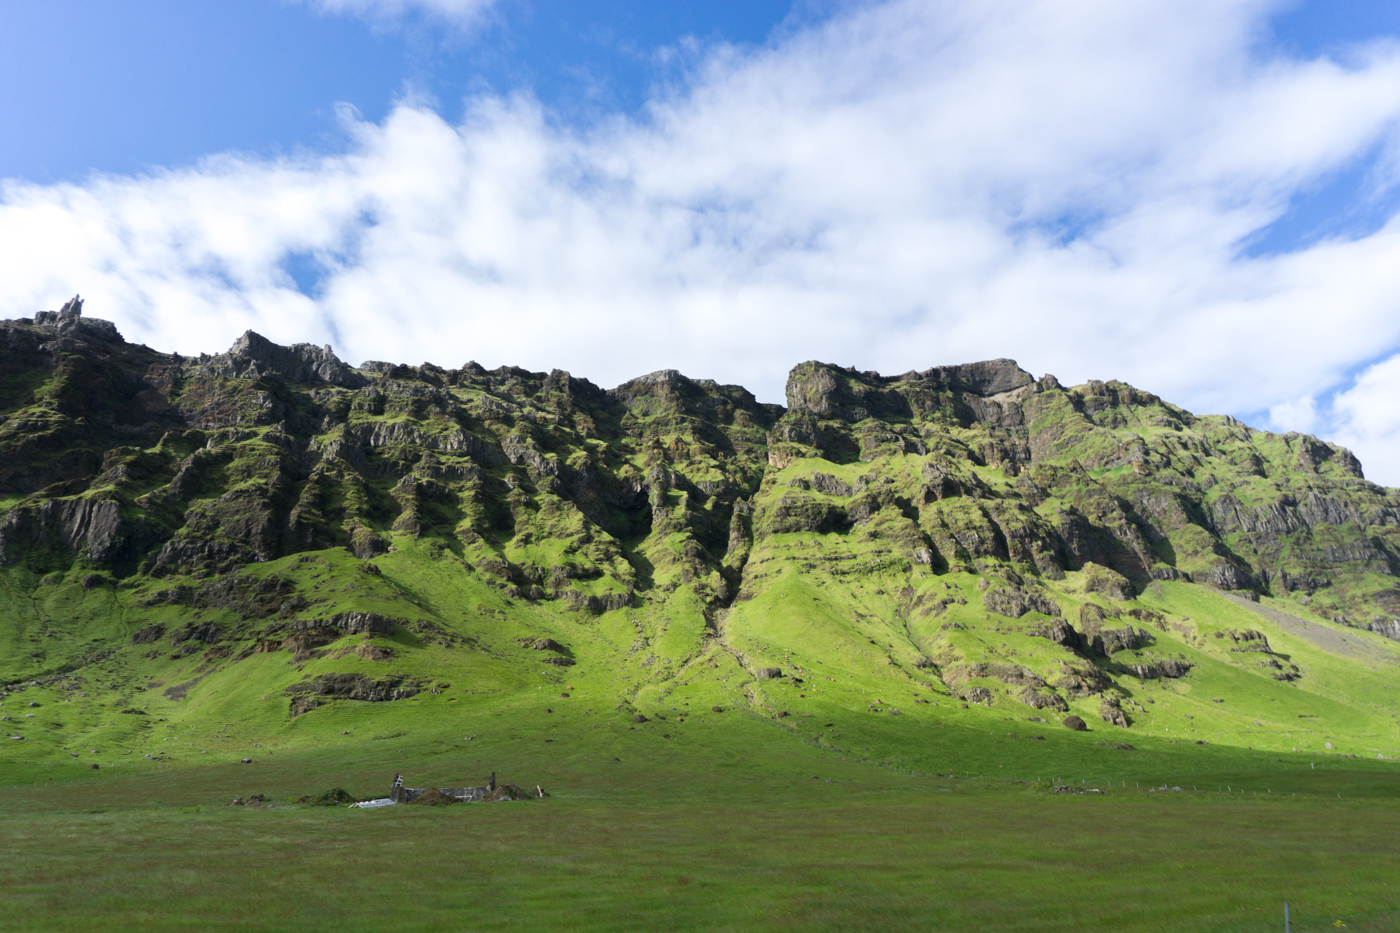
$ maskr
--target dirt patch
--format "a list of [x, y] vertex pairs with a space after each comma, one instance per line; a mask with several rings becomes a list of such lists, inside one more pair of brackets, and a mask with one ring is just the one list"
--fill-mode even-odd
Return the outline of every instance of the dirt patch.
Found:
[[409, 803], [415, 805], [433, 806], [454, 804], [459, 802], [456, 798], [442, 793], [438, 788], [430, 788]]
[[169, 688], [164, 691], [163, 695], [168, 698], [177, 700], [181, 700], [185, 698], [188, 691], [199, 683], [202, 678], [196, 678], [186, 682]]
[[512, 800], [524, 800], [529, 799], [533, 796], [510, 782], [499, 786], [496, 790], [483, 797], [482, 802], [492, 802]]
[[1255, 603], [1230, 593], [1220, 593], [1227, 599], [1266, 618], [1288, 633], [1298, 637], [1327, 652], [1343, 657], [1375, 663], [1396, 662], [1395, 658], [1357, 638], [1351, 638], [1326, 626], [1300, 618], [1270, 607]]
[[335, 787], [314, 795], [309, 795], [299, 798], [297, 802], [317, 806], [334, 806], [345, 805], [356, 802], [357, 798], [352, 795], [341, 787]]

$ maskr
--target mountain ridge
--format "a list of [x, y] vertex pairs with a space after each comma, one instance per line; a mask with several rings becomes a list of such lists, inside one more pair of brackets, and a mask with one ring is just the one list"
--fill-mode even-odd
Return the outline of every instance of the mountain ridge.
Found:
[[[85, 670], [115, 670], [109, 703], [229, 704], [245, 679], [283, 703], [283, 724], [421, 696], [463, 676], [488, 692], [524, 690], [535, 680], [626, 672], [633, 685], [609, 687], [623, 710], [650, 711], [703, 680], [715, 697], [779, 719], [826, 691], [873, 712], [893, 709], [856, 698], [897, 689], [991, 711], [1044, 710], [1131, 730], [1171, 729], [1141, 699], [1152, 683], [1228, 683], [1279, 703], [1280, 688], [1340, 698], [1400, 663], [1400, 493], [1368, 482], [1350, 452], [1307, 435], [1258, 432], [1226, 416], [1198, 416], [1119, 381], [1066, 387], [1000, 359], [886, 376], [809, 361], [790, 371], [786, 406], [760, 403], [747, 390], [662, 369], [606, 390], [562, 371], [342, 363], [327, 346], [279, 346], [249, 331], [224, 354], [184, 357], [126, 343], [109, 323], [83, 317], [78, 299], [58, 311], [0, 324], [0, 557], [3, 680], [68, 682]], [[1297, 617], [1302, 627], [1245, 621], [1220, 591]], [[1367, 654], [1348, 659], [1307, 634], [1307, 626], [1365, 641]]]

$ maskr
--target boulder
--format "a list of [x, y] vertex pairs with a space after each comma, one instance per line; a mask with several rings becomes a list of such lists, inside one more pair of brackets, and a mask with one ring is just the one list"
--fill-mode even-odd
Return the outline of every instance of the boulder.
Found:
[[1087, 731], [1088, 727], [1084, 720], [1080, 717], [1076, 715], [1070, 715], [1063, 720], [1062, 725], [1071, 730], [1076, 731]]
[[1059, 695], [1052, 692], [1041, 692], [1031, 687], [1027, 687], [1017, 697], [1021, 702], [1035, 709], [1051, 709], [1061, 712], [1068, 712], [1068, 705]]
[[982, 687], [972, 687], [966, 692], [965, 699], [969, 702], [990, 706], [992, 703], [993, 697], [991, 691]]
[[1129, 721], [1116, 698], [1105, 698], [1100, 704], [1100, 714], [1103, 721], [1122, 728], [1129, 727]]
[[1110, 599], [1120, 601], [1132, 599], [1135, 595], [1134, 588], [1127, 578], [1113, 570], [1092, 562], [1086, 562], [1083, 567], [1083, 584], [1085, 592], [1098, 593]]

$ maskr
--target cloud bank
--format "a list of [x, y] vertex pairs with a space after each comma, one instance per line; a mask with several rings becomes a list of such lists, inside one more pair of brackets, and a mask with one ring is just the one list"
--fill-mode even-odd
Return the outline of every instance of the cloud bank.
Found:
[[686, 84], [657, 94], [644, 113], [585, 128], [560, 126], [529, 97], [474, 97], [458, 120], [406, 103], [377, 124], [344, 117], [350, 144], [344, 154], [265, 159], [221, 154], [188, 168], [45, 187], [12, 180], [0, 189], [0, 315], [28, 315], [82, 291], [91, 314], [115, 319], [129, 338], [188, 353], [223, 348], [248, 327], [279, 341], [331, 342], [344, 358], [563, 368], [608, 386], [663, 366], [743, 385], [779, 401], [787, 368], [810, 357], [889, 372], [1003, 355], [1068, 382], [1117, 377], [1203, 412], [1268, 413], [1274, 427], [1310, 429], [1353, 445], [1373, 479], [1400, 482], [1400, 221], [1394, 217], [1363, 236], [1324, 239], [1288, 252], [1252, 256], [1248, 245], [1302, 194], [1369, 157], [1382, 187], [1400, 165], [1400, 47], [1377, 43], [1344, 60], [1279, 58], [1258, 43], [1270, 5], [1256, 0], [1027, 0], [1005, 4], [922, 0], [861, 7], [760, 50], [713, 48]]

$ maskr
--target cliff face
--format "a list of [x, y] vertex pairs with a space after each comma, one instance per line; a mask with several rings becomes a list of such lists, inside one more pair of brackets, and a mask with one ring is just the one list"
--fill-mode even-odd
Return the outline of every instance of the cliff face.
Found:
[[1394, 636], [1400, 611], [1400, 493], [1368, 483], [1350, 452], [1307, 435], [1261, 433], [1227, 417], [1195, 415], [1117, 381], [1064, 388], [1050, 375], [1038, 380], [1006, 359], [889, 376], [808, 362], [792, 369], [785, 408], [759, 403], [745, 390], [662, 370], [607, 391], [570, 374], [370, 363], [352, 369], [326, 348], [276, 346], [250, 331], [221, 355], [187, 359], [126, 343], [109, 323], [82, 317], [76, 300], [61, 310], [0, 325], [0, 564], [45, 573], [74, 567], [133, 586], [146, 579], [202, 580], [289, 555], [338, 547], [370, 560], [401, 536], [430, 543], [513, 596], [598, 612], [629, 604], [638, 594], [688, 589], [713, 613], [754, 592], [763, 573], [749, 558], [774, 536], [809, 534], [864, 540], [884, 558], [945, 572], [998, 573], [1050, 580], [1098, 566], [1139, 591], [1151, 581], [1184, 578], [1222, 589], [1294, 596], [1316, 614]]
[[761, 404], [746, 390], [660, 370], [607, 391], [564, 372], [342, 363], [327, 346], [277, 346], [249, 332], [224, 354], [185, 358], [126, 343], [109, 323], [83, 318], [77, 300], [60, 311], [0, 324], [0, 690], [63, 703], [64, 717], [8, 719], [29, 756], [71, 757], [76, 740], [165, 758], [173, 747], [140, 714], [241, 725], [243, 743], [333, 741], [371, 703], [455, 722], [456, 701], [483, 711], [585, 691], [627, 731], [643, 719], [742, 707], [790, 731], [857, 713], [899, 749], [918, 743], [915, 721], [976, 725], [1053, 714], [1096, 728], [1259, 747], [1264, 727], [1279, 750], [1393, 733], [1392, 713], [1370, 699], [1390, 689], [1400, 654], [1400, 495], [1367, 482], [1349, 452], [1307, 436], [1262, 434], [1226, 417], [1199, 417], [1119, 382], [1065, 388], [1003, 359], [887, 376], [808, 361], [792, 369], [785, 406]]

